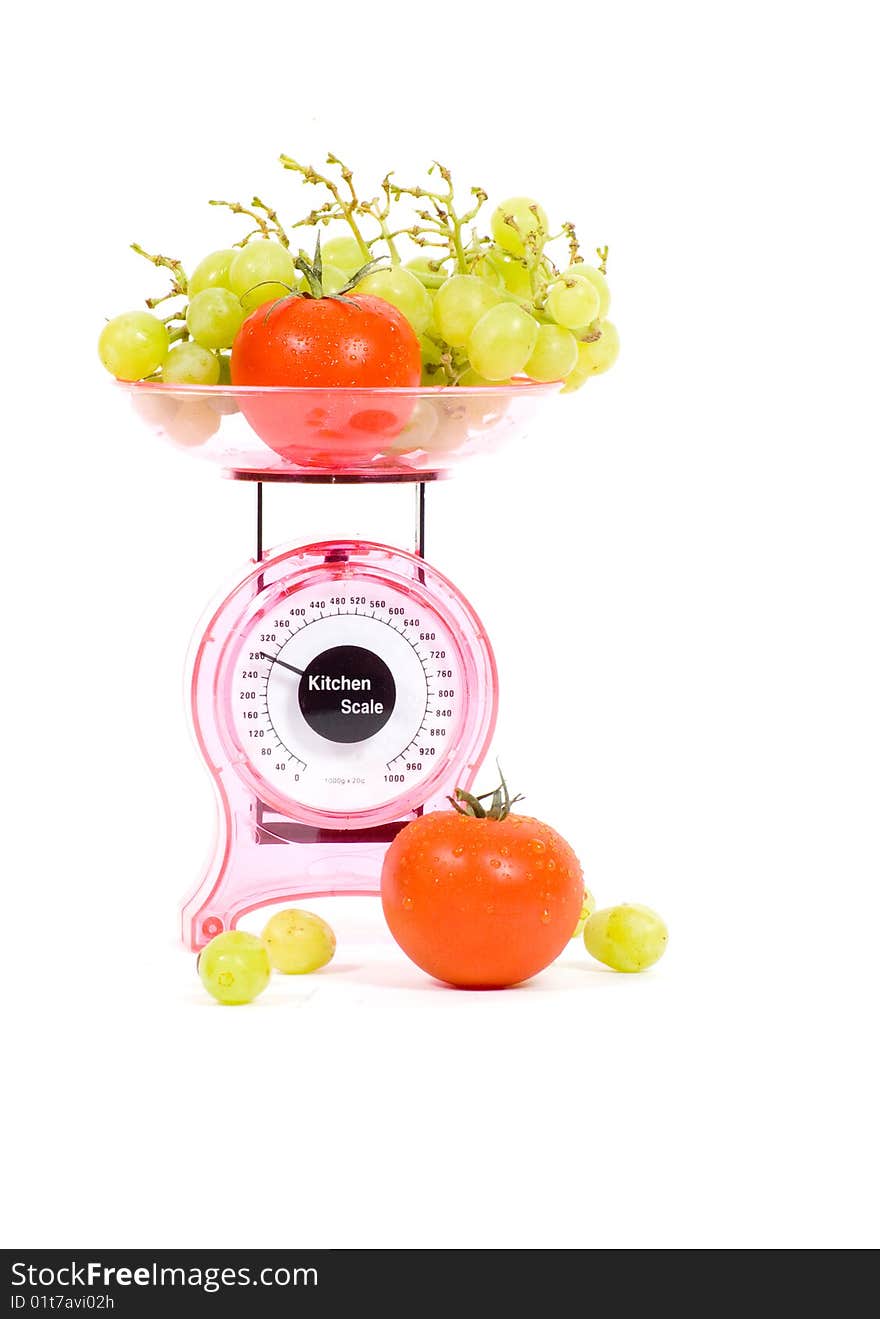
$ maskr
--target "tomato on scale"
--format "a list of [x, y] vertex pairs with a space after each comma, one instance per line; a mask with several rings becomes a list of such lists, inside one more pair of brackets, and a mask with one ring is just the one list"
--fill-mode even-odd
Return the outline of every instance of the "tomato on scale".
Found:
[[336, 292], [326, 293], [319, 235], [313, 262], [301, 255], [295, 263], [307, 287], [258, 306], [243, 322], [232, 345], [230, 370], [232, 386], [283, 387], [317, 392], [286, 395], [282, 408], [270, 391], [241, 399], [241, 408], [260, 437], [284, 458], [315, 462], [328, 447], [349, 452], [352, 458], [375, 447], [377, 436], [399, 433], [408, 420], [417, 401], [406, 393], [398, 397], [384, 395], [380, 406], [351, 391], [418, 387], [421, 376], [421, 347], [412, 326], [398, 309], [377, 296], [353, 292], [356, 284], [378, 266], [372, 260], [352, 275]]
[[417, 387], [421, 381], [421, 357], [419, 341], [407, 319], [393, 305], [373, 295], [353, 292], [355, 286], [380, 264], [372, 260], [355, 273], [336, 293], [324, 293], [320, 235], [312, 263], [301, 256], [294, 263], [304, 276], [307, 287], [258, 307], [243, 323], [232, 345], [231, 384], [312, 388], [366, 388]]

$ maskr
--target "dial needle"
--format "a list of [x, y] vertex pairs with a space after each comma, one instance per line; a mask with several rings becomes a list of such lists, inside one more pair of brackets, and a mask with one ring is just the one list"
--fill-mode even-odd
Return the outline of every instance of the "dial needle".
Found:
[[278, 659], [264, 652], [260, 652], [261, 657], [268, 660], [297, 674], [304, 677], [305, 671]]

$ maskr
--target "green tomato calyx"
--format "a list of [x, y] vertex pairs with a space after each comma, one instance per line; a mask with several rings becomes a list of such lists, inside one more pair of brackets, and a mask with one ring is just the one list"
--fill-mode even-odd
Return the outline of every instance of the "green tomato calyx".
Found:
[[[459, 787], [455, 789], [454, 795], [447, 798], [455, 811], [468, 818], [502, 821], [510, 815], [514, 804], [524, 799], [522, 794], [511, 796], [499, 763], [498, 770], [501, 781], [500, 785], [490, 792], [477, 796]], [[487, 798], [491, 798], [488, 808], [482, 804]]]
[[351, 301], [343, 296], [347, 293], [351, 292], [366, 275], [382, 267], [387, 259], [383, 257], [372, 259], [356, 270], [339, 290], [332, 294], [325, 293], [323, 285], [323, 263], [322, 259], [320, 233], [316, 237], [315, 257], [311, 260], [304, 251], [300, 252], [294, 263], [296, 268], [303, 274], [308, 285], [308, 291], [297, 295], [317, 299], [328, 297], [340, 301]]

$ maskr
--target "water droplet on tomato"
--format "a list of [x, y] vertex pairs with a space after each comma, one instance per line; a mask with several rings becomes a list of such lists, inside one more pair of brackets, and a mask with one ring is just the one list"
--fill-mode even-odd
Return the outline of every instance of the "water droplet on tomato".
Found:
[[405, 910], [412, 910], [414, 906], [414, 900], [408, 896], [403, 899], [402, 905]]
[[506, 846], [502, 846], [500, 849], [500, 855], [507, 858], [510, 854], [510, 848]]
[[495, 914], [495, 908], [494, 904], [488, 904], [486, 908], [487, 914]]
[[541, 922], [545, 924], [549, 923], [551, 918], [551, 914], [549, 908], [545, 908], [542, 913], [541, 918]]
[[459, 845], [452, 849], [452, 854], [457, 857], [461, 857], [464, 853], [465, 850], [463, 846]]
[[489, 864], [493, 868], [500, 868], [502, 862], [497, 858], [490, 858]]
[[531, 839], [529, 845], [534, 852], [539, 853], [545, 851], [545, 843], [539, 839]]

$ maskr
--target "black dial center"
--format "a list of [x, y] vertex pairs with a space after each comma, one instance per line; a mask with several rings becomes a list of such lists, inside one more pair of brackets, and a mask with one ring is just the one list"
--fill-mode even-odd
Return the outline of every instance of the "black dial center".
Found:
[[394, 709], [396, 694], [394, 678], [386, 663], [373, 652], [359, 646], [343, 645], [326, 650], [312, 660], [302, 674], [299, 684], [299, 705], [303, 716], [311, 728], [322, 737], [337, 743], [356, 743], [372, 737], [387, 723]]

